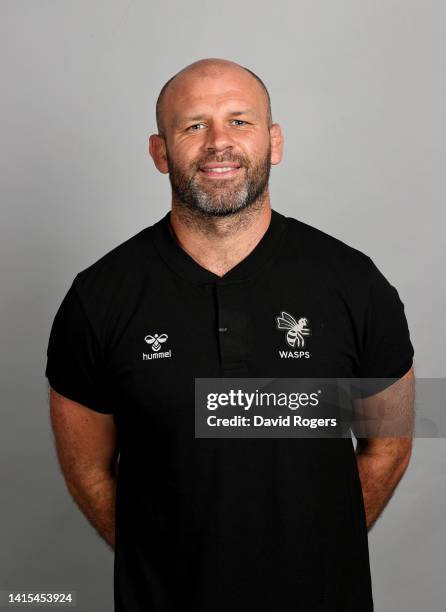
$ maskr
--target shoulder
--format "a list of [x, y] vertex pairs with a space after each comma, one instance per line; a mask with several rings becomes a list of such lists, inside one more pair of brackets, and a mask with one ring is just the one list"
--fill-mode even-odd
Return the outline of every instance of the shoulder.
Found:
[[153, 234], [154, 225], [145, 228], [116, 246], [76, 274], [75, 283], [79, 292], [85, 295], [91, 295], [98, 291], [102, 291], [113, 288], [122, 288], [130, 283], [134, 283], [135, 279], [147, 270], [147, 265], [154, 261]]
[[287, 248], [291, 257], [303, 265], [311, 266], [316, 271], [324, 276], [351, 285], [352, 283], [369, 284], [379, 271], [371, 257], [364, 252], [340, 239], [321, 230], [311, 225], [291, 217], [286, 217], [287, 229]]
[[84, 309], [93, 325], [100, 327], [107, 325], [113, 325], [119, 317], [125, 317], [128, 309], [134, 304], [138, 302], [141, 290], [147, 282], [158, 261], [154, 244], [154, 229], [156, 224], [145, 228], [116, 246], [76, 274], [72, 285]]

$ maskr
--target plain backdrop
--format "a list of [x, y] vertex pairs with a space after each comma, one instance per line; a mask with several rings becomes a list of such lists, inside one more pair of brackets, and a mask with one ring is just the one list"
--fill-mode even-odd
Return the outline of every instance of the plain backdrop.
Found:
[[[315, 226], [368, 254], [398, 291], [405, 307], [415, 353], [416, 372], [419, 377], [445, 377], [445, 283], [446, 35], [446, 4], [441, 0], [316, 0], [223, 2], [116, 0], [4, 0], [0, 1], [1, 130], [1, 199], [2, 213], [0, 251], [1, 291], [1, 420], [0, 589], [76, 590], [79, 611], [111, 611], [113, 556], [71, 500], [57, 465], [49, 421], [45, 370], [47, 341], [53, 317], [75, 275], [121, 242], [158, 220], [170, 207], [169, 177], [158, 173], [147, 151], [148, 136], [155, 131], [155, 102], [162, 85], [183, 66], [204, 57], [224, 57], [251, 68], [265, 81], [272, 97], [273, 119], [281, 124], [285, 135], [284, 162], [272, 168], [270, 185], [273, 209]], [[391, 501], [369, 536], [375, 612], [438, 612], [446, 608], [445, 439], [416, 439], [411, 464]]]

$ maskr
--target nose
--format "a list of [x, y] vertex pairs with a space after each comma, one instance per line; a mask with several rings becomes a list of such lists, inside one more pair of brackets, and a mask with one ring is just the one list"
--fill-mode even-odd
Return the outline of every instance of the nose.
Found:
[[207, 150], [220, 151], [226, 150], [228, 147], [232, 147], [233, 143], [230, 135], [226, 127], [215, 123], [209, 124], [206, 134], [206, 139], [205, 146]]

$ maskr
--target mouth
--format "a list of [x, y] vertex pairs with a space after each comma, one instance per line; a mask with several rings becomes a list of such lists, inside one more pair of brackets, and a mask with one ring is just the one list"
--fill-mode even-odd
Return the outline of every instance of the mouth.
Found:
[[223, 178], [227, 178], [235, 176], [241, 169], [241, 165], [231, 163], [226, 165], [224, 164], [209, 164], [204, 166], [199, 169], [202, 174], [209, 178], [213, 179], [217, 178], [219, 179]]

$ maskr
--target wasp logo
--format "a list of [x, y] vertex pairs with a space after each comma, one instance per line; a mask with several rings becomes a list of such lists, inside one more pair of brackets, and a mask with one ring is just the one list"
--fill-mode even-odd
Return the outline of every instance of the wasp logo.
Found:
[[153, 351], [157, 352], [161, 349], [161, 345], [165, 342], [166, 342], [168, 338], [168, 334], [162, 334], [160, 335], [156, 334], [152, 335], [154, 336], [150, 335], [145, 336], [144, 340], [149, 344], [150, 344]]
[[311, 335], [311, 330], [308, 326], [309, 322], [306, 317], [302, 317], [297, 321], [292, 315], [285, 311], [281, 311], [280, 316], [276, 316], [277, 330], [287, 330], [286, 339], [287, 344], [293, 348], [303, 348], [305, 345], [305, 337]]

